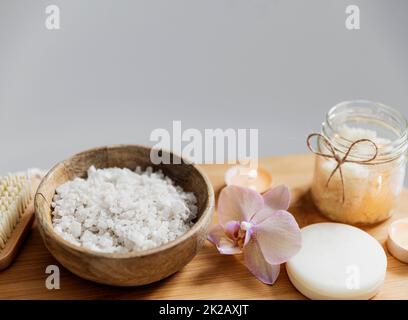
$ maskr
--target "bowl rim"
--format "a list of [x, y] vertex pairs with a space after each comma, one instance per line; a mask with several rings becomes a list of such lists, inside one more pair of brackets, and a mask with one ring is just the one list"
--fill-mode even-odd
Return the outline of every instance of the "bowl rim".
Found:
[[37, 189], [34, 199], [35, 215], [39, 224], [44, 232], [55, 241], [72, 250], [95, 257], [110, 259], [126, 259], [139, 258], [154, 255], [170, 249], [177, 246], [187, 240], [198, 232], [207, 222], [207, 218], [212, 215], [215, 204], [214, 190], [210, 181], [206, 174], [197, 165], [187, 162], [185, 158], [171, 151], [164, 148], [160, 148], [163, 152], [167, 152], [180, 158], [185, 164], [193, 167], [199, 174], [204, 181], [206, 186], [206, 191], [208, 195], [208, 199], [200, 217], [186, 233], [167, 243], [151, 249], [140, 251], [135, 251], [124, 253], [101, 252], [95, 251], [79, 246], [74, 245], [60, 236], [54, 229], [51, 224], [44, 220], [38, 209], [40, 206], [36, 197], [42, 197], [44, 202], [52, 206], [41, 191], [44, 187], [45, 183], [51, 174], [60, 166], [65, 166], [66, 162], [74, 158], [87, 153], [113, 149], [132, 147], [142, 148], [152, 150], [152, 147], [140, 144], [114, 144], [99, 147], [91, 148], [75, 154], [66, 159], [59, 162], [52, 167], [43, 178]]

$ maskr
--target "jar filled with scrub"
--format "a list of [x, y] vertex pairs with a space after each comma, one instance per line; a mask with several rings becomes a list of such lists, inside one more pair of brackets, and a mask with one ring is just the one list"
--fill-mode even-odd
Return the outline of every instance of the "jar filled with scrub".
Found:
[[351, 224], [372, 224], [380, 222], [390, 217], [395, 209], [404, 184], [405, 171], [407, 159], [408, 137], [407, 121], [401, 113], [394, 109], [382, 104], [368, 101], [359, 100], [343, 102], [333, 107], [328, 113], [322, 125], [321, 133], [311, 134], [308, 138], [308, 146], [316, 155], [314, 177], [311, 190], [312, 197], [316, 206], [322, 214], [335, 221]]

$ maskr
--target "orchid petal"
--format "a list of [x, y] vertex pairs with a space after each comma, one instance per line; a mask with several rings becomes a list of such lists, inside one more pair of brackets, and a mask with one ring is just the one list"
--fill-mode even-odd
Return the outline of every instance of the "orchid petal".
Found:
[[251, 221], [252, 223], [259, 224], [270, 216], [274, 211], [283, 210], [287, 210], [289, 206], [290, 200], [290, 193], [287, 187], [282, 185], [269, 190], [263, 196], [264, 204], [264, 208], [256, 213], [253, 217]]
[[276, 211], [279, 210], [286, 210], [289, 208], [290, 200], [290, 193], [288, 187], [282, 185], [271, 189], [265, 193], [263, 195], [264, 203], [268, 206]]
[[238, 234], [240, 229], [240, 222], [238, 221], [228, 221], [225, 225], [224, 229], [227, 236], [233, 240], [235, 240], [238, 238]]
[[226, 236], [224, 229], [219, 225], [217, 225], [211, 229], [208, 235], [208, 240], [215, 244], [218, 250], [221, 254], [227, 254], [229, 255], [241, 253], [242, 251], [236, 244], [233, 240]]
[[294, 217], [288, 211], [279, 210], [271, 214], [270, 217], [253, 227], [254, 234], [253, 237], [255, 237], [267, 262], [271, 264], [280, 264], [285, 262], [288, 260], [300, 250], [301, 244], [301, 233], [298, 225]]
[[265, 206], [255, 214], [252, 218], [250, 222], [255, 225], [260, 223], [273, 215], [273, 214], [277, 211], [267, 206]]
[[250, 272], [255, 276], [261, 281], [266, 284], [273, 284], [278, 277], [280, 270], [280, 265], [274, 265], [270, 264], [266, 261], [258, 244], [256, 239], [252, 238], [244, 248], [244, 255], [245, 263]]
[[263, 199], [261, 195], [257, 192], [251, 189], [233, 185], [231, 185], [224, 188], [221, 192], [219, 197], [218, 208], [218, 215], [219, 223], [224, 226], [229, 221], [250, 221], [253, 215], [263, 207]]

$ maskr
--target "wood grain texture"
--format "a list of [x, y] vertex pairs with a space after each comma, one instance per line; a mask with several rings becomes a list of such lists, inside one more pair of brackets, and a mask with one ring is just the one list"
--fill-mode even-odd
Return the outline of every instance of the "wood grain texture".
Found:
[[[93, 149], [80, 153], [60, 163], [48, 172], [38, 188], [34, 203], [35, 207], [37, 226], [47, 248], [62, 265], [75, 274], [85, 279], [108, 285], [127, 286], [145, 285], [165, 278], [178, 271], [194, 258], [205, 242], [209, 228], [211, 224], [214, 207], [214, 194], [210, 182], [196, 166], [184, 163], [163, 165], [155, 165], [151, 163], [150, 148], [136, 145], [118, 145]], [[140, 166], [143, 171], [147, 167], [153, 167], [153, 170], [162, 170], [165, 175], [169, 177], [185, 190], [194, 192], [197, 199], [197, 220], [189, 231], [176, 239], [159, 247], [139, 252], [117, 253], [96, 252], [83, 247], [76, 246], [62, 239], [54, 230], [51, 220], [51, 204], [56, 190], [60, 185], [77, 177], [86, 177], [87, 171], [92, 164], [97, 168], [105, 168], [116, 167], [134, 170]], [[167, 155], [174, 159], [173, 154], [162, 151], [163, 156]]]
[[[52, 264], [60, 265], [48, 252], [42, 242], [38, 230], [34, 227], [28, 241], [13, 265], [8, 269], [0, 273], [0, 298], [34, 299], [306, 299], [291, 285], [283, 265], [278, 281], [272, 286], [264, 285], [254, 278], [243, 265], [241, 256], [227, 256], [218, 254], [215, 248], [208, 241], [195, 258], [179, 272], [168, 278], [154, 284], [135, 288], [119, 288], [96, 284], [79, 278], [61, 267], [61, 290], [47, 290], [45, 286], [46, 277], [45, 270], [46, 266]], [[307, 194], [312, 177], [313, 157], [301, 155], [284, 157], [262, 159], [261, 165], [273, 175], [273, 185], [286, 184], [291, 188], [293, 197], [290, 211], [295, 215], [301, 226], [311, 223], [327, 220], [318, 214]], [[388, 269], [385, 283], [375, 299], [408, 299], [408, 265], [400, 262], [387, 253], [388, 257]], [[398, 212], [393, 218], [381, 224], [366, 229], [384, 245], [387, 237], [387, 229], [391, 221], [399, 217], [408, 216], [408, 191], [404, 190]], [[228, 167], [221, 165], [212, 166], [203, 166], [213, 184], [216, 192], [222, 187], [224, 170]]]

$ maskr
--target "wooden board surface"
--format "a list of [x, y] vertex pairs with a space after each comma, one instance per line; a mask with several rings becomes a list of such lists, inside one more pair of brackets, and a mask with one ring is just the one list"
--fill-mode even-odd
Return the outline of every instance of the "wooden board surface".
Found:
[[[218, 254], [217, 250], [208, 242], [196, 257], [184, 268], [173, 276], [152, 285], [133, 288], [118, 288], [95, 284], [77, 277], [62, 267], [47, 251], [34, 224], [33, 229], [15, 262], [10, 267], [0, 273], [0, 299], [305, 299], [292, 285], [286, 274], [285, 267], [282, 265], [280, 277], [273, 286], [264, 285], [252, 276], [243, 264], [241, 256], [227, 256]], [[313, 157], [308, 155], [262, 158], [261, 165], [273, 175], [273, 185], [286, 184], [292, 189], [292, 201], [290, 210], [295, 216], [301, 226], [325, 220], [315, 209], [308, 196], [308, 192], [313, 172]], [[387, 253], [388, 257], [388, 267], [386, 281], [376, 299], [408, 299], [408, 264], [403, 264]], [[396, 214], [389, 220], [376, 226], [365, 229], [379, 240], [384, 247], [390, 221], [403, 216], [408, 216], [408, 190], [403, 190], [401, 204]], [[202, 166], [210, 178], [217, 193], [223, 185], [223, 175], [227, 167], [223, 165]], [[52, 264], [60, 266], [61, 277], [59, 290], [48, 290], [45, 285], [47, 275], [45, 271], [47, 266]]]

